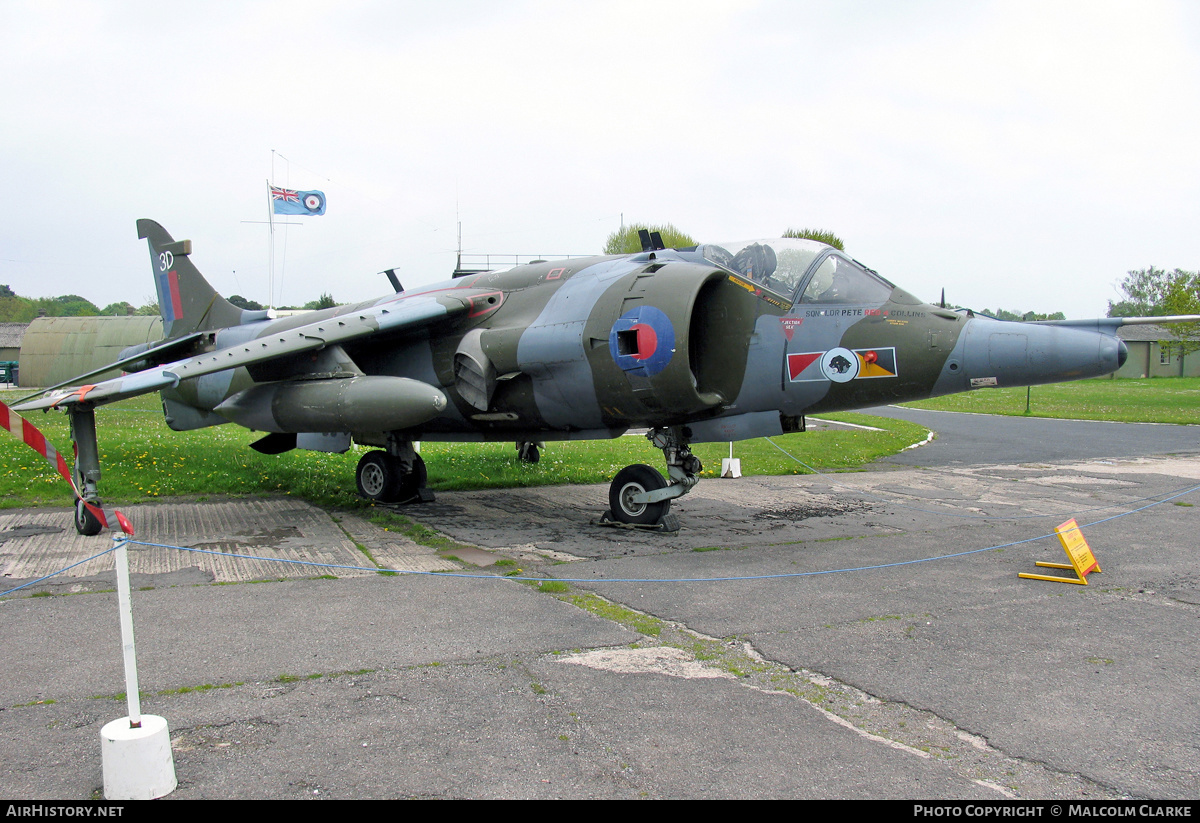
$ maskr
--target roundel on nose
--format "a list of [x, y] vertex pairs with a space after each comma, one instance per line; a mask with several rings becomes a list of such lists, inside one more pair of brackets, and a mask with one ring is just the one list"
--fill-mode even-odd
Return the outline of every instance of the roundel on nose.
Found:
[[626, 372], [643, 376], [652, 376], [662, 371], [668, 364], [675, 351], [675, 333], [669, 317], [661, 310], [652, 306], [642, 306], [625, 313], [614, 323], [610, 331], [609, 344], [611, 355], [618, 366]]

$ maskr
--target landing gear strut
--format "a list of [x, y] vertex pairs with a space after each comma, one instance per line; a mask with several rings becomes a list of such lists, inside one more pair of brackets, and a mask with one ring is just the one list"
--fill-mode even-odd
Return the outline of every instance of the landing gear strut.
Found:
[[369, 452], [360, 459], [356, 471], [356, 482], [359, 493], [367, 499], [383, 503], [429, 502], [434, 499], [433, 493], [426, 488], [427, 473], [424, 461], [416, 451], [412, 441], [388, 435], [388, 451], [378, 450]]
[[101, 475], [98, 454], [94, 408], [87, 403], [69, 406], [70, 434], [75, 447], [75, 462], [73, 470], [76, 487], [82, 498], [76, 500], [75, 513], [75, 526], [79, 535], [92, 536], [99, 534], [103, 526], [101, 521], [84, 503], [100, 508], [101, 504], [98, 498], [98, 485]]
[[678, 521], [669, 514], [671, 500], [689, 492], [698, 482], [702, 464], [692, 453], [688, 444], [692, 432], [686, 427], [653, 428], [646, 436], [652, 444], [663, 451], [667, 464], [669, 480], [653, 468], [640, 464], [628, 466], [618, 473], [610, 486], [609, 495], [610, 509], [602, 519], [631, 525], [653, 527], [666, 531], [678, 531]]

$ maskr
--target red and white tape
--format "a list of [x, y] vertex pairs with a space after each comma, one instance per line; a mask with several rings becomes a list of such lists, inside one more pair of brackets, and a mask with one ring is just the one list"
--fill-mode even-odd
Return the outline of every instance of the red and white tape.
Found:
[[[70, 486], [77, 500], [81, 498], [70, 469], [65, 458], [46, 438], [43, 433], [32, 424], [13, 411], [4, 403], [0, 401], [0, 424], [11, 433], [44, 458], [63, 478]], [[106, 528], [110, 528], [108, 518], [102, 508], [84, 500], [84, 505], [99, 521]], [[133, 527], [126, 517], [118, 511], [114, 511], [118, 524], [123, 532], [132, 536]]]

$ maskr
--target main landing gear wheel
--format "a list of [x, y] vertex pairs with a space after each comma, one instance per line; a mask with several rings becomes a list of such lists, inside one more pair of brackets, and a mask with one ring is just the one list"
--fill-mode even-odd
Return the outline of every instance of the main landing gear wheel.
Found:
[[404, 502], [418, 496], [420, 489], [424, 488], [427, 480], [427, 472], [423, 459], [418, 455], [413, 458], [411, 471], [403, 472], [401, 460], [383, 451], [373, 451], [366, 454], [360, 459], [356, 471], [356, 482], [359, 493], [365, 498], [382, 503]]
[[362, 456], [356, 470], [356, 482], [359, 493], [365, 498], [379, 502], [394, 502], [399, 491], [400, 474], [395, 466], [395, 459], [383, 451], [373, 451]]
[[619, 472], [611, 483], [609, 493], [610, 510], [614, 519], [623, 523], [642, 525], [649, 525], [657, 523], [669, 512], [671, 502], [669, 499], [653, 503], [634, 503], [632, 498], [644, 492], [651, 492], [666, 487], [667, 483], [662, 474], [650, 466], [638, 464], [625, 467]]
[[[94, 536], [99, 534], [102, 528], [100, 520], [87, 507], [82, 499], [76, 499], [75, 512], [75, 526], [79, 535]], [[96, 500], [91, 503], [99, 508], [100, 502]]]

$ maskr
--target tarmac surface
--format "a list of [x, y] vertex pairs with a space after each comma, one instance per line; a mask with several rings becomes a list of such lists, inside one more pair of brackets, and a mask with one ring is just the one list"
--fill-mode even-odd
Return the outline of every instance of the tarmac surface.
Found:
[[[674, 506], [683, 528], [669, 535], [596, 526], [607, 497], [606, 486], [449, 493], [403, 512], [460, 543], [440, 554], [347, 512], [324, 512], [287, 497], [130, 506], [140, 542], [130, 545], [142, 711], [168, 719], [179, 786], [170, 798], [579, 797], [624, 798], [1197, 798], [1200, 794], [1200, 711], [1194, 697], [1200, 660], [1200, 574], [1196, 572], [1200, 497], [1200, 427], [1109, 425], [1073, 441], [1056, 422], [943, 414], [932, 424], [940, 438], [864, 472], [706, 481]], [[86, 799], [102, 796], [99, 728], [126, 713], [110, 554], [0, 600], [0, 797]], [[41, 509], [0, 513], [0, 591], [107, 550], [112, 540], [75, 536], [68, 512]], [[1074, 516], [1102, 567], [1085, 586], [1017, 578], [1038, 560], [1066, 562], [1053, 527]], [[520, 569], [521, 575], [576, 580], [557, 594], [503, 576]], [[277, 563], [246, 556], [326, 563], [336, 568]], [[376, 567], [422, 573], [384, 577]]]

